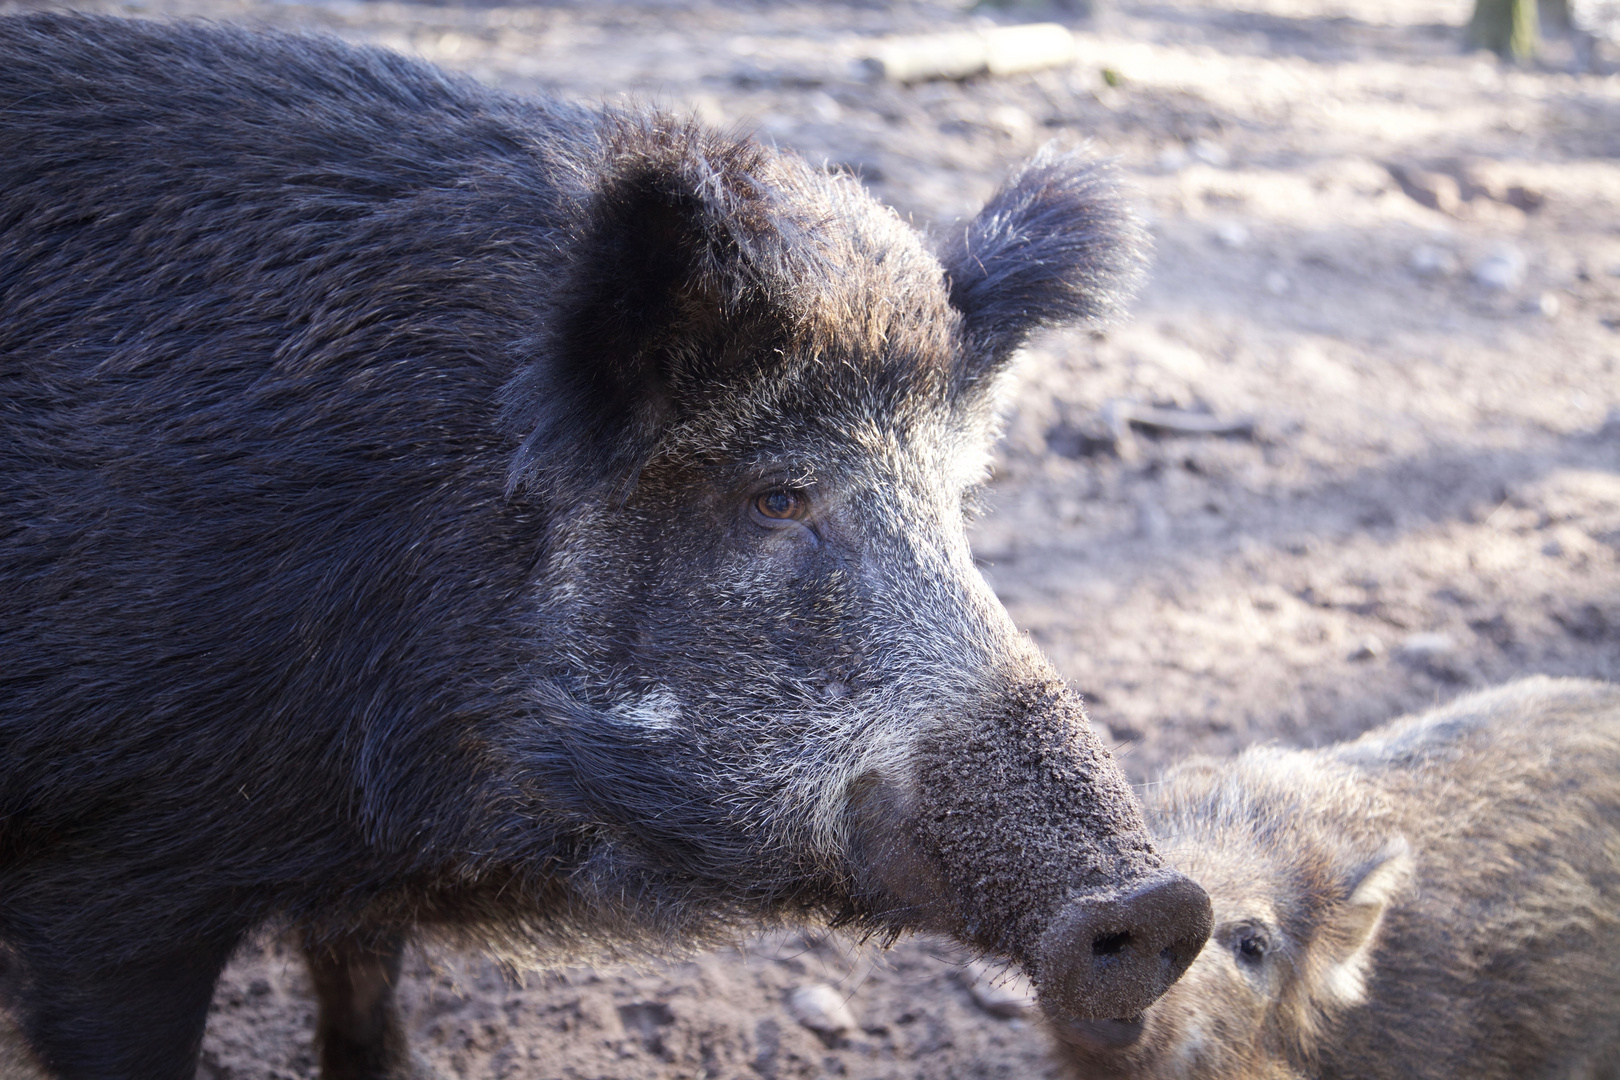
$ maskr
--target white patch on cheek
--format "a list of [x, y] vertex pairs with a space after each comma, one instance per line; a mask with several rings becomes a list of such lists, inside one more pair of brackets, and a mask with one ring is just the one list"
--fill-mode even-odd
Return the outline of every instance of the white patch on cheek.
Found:
[[1365, 964], [1352, 961], [1334, 966], [1325, 976], [1325, 989], [1340, 1005], [1349, 1006], [1362, 1003], [1366, 997]]
[[1207, 1056], [1211, 1042], [1205, 1005], [1211, 992], [1218, 992], [1218, 987], [1211, 985], [1207, 969], [1201, 971], [1199, 966], [1208, 964], [1210, 957], [1207, 951], [1194, 961], [1194, 965], [1149, 1012], [1150, 1019], [1169, 1027], [1175, 1038], [1167, 1063], [1170, 1076], [1184, 1077], [1195, 1075], [1198, 1066]]
[[1175, 1065], [1178, 1075], [1190, 1075], [1193, 1069], [1205, 1054], [1209, 1040], [1201, 1014], [1195, 1012], [1190, 1014], [1183, 1029], [1181, 1038], [1177, 1046]]
[[[873, 723], [859, 711], [848, 710], [825, 733], [828, 764], [803, 776], [799, 798], [810, 807], [810, 841], [819, 857], [835, 866], [848, 856], [850, 848], [850, 798], [858, 781], [874, 777], [893, 784], [910, 773], [914, 732], [907, 731], [899, 716]], [[844, 748], [858, 747], [853, 756]]]
[[952, 491], [963, 491], [986, 483], [992, 475], [994, 461], [991, 442], [974, 444], [963, 447], [948, 458], [949, 464], [947, 479]]
[[668, 688], [658, 687], [640, 696], [621, 701], [614, 706], [611, 713], [615, 718], [629, 725], [652, 731], [669, 731], [677, 728], [683, 715], [679, 699]]
[[1149, 1018], [1169, 1040], [1159, 1068], [1144, 1068], [1142, 1075], [1183, 1078], [1240, 1075], [1234, 1071], [1231, 1039], [1246, 1040], [1261, 1020], [1253, 1010], [1258, 1004], [1222, 948], [1211, 941], [1178, 982], [1148, 1011]]

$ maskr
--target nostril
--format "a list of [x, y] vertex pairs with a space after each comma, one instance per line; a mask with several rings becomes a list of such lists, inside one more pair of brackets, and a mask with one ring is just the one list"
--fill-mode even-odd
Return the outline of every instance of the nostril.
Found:
[[1126, 949], [1131, 942], [1131, 935], [1127, 932], [1101, 935], [1094, 939], [1092, 946], [1093, 954], [1099, 956], [1108, 956], [1115, 955]]

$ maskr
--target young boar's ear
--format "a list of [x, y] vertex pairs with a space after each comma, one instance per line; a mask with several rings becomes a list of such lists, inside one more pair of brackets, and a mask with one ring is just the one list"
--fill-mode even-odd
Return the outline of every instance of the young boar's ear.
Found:
[[1110, 169], [1076, 152], [1058, 152], [1050, 144], [1006, 184], [971, 222], [942, 257], [950, 280], [950, 301], [964, 318], [963, 382], [971, 384], [999, 369], [1035, 329], [1086, 321], [1101, 322], [1116, 314], [1140, 282], [1148, 238], [1117, 192]]
[[1349, 896], [1332, 907], [1311, 949], [1320, 959], [1312, 968], [1314, 997], [1326, 1005], [1349, 1006], [1364, 1001], [1372, 954], [1384, 916], [1390, 904], [1410, 882], [1416, 864], [1406, 839], [1397, 836], [1386, 843], [1375, 856], [1352, 867], [1343, 885]]
[[627, 493], [670, 422], [722, 382], [739, 379], [777, 354], [771, 336], [789, 323], [785, 312], [775, 310], [797, 252], [759, 174], [764, 156], [758, 146], [656, 118], [622, 120], [607, 134], [605, 160], [585, 203], [581, 223], [567, 240], [570, 250], [548, 310], [541, 312], [544, 332], [520, 344], [529, 354], [502, 394], [503, 423], [524, 438], [509, 467], [508, 493], [529, 481], [554, 494], [579, 495], [607, 481]]

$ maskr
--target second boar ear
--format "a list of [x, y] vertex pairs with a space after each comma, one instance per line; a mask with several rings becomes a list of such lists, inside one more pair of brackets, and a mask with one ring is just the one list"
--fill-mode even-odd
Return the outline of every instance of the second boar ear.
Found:
[[786, 227], [758, 176], [763, 156], [756, 144], [722, 137], [657, 116], [643, 120], [622, 119], [605, 137], [604, 158], [573, 233], [562, 239], [568, 254], [554, 276], [561, 284], [540, 316], [542, 333], [520, 345], [529, 353], [502, 394], [503, 422], [524, 437], [508, 471], [508, 491], [539, 477], [545, 490], [576, 495], [605, 481], [627, 492], [672, 420], [718, 382], [735, 378], [776, 353], [765, 338], [785, 321], [771, 316], [775, 282], [794, 253], [782, 237]]
[[1117, 192], [1110, 170], [1078, 152], [1059, 152], [1049, 145], [1007, 182], [943, 253], [952, 304], [963, 316], [963, 381], [971, 384], [1001, 368], [1035, 329], [1083, 322], [1100, 323], [1115, 315], [1134, 291], [1141, 277], [1147, 243], [1146, 235]]
[[1352, 867], [1343, 884], [1348, 897], [1332, 907], [1311, 948], [1321, 960], [1312, 967], [1315, 996], [1325, 1004], [1348, 1006], [1364, 1001], [1372, 953], [1388, 906], [1411, 881], [1415, 863], [1407, 840], [1397, 836], [1388, 841], [1373, 858]]

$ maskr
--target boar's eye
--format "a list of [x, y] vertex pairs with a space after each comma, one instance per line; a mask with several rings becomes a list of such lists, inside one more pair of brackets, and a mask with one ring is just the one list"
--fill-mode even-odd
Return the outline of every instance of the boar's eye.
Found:
[[755, 515], [769, 523], [775, 522], [802, 521], [808, 514], [808, 500], [802, 492], [786, 489], [774, 489], [755, 496], [752, 502], [752, 509]]

